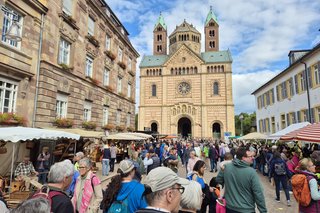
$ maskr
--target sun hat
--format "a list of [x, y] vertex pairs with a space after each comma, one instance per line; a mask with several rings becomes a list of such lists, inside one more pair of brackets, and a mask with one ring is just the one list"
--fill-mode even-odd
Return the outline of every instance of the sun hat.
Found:
[[148, 175], [147, 175], [145, 180], [145, 184], [150, 187], [152, 192], [160, 191], [167, 188], [171, 187], [176, 184], [184, 185], [188, 185], [190, 181], [184, 178], [181, 178], [174, 172], [169, 168], [165, 167], [158, 167], [156, 168], [151, 170]]
[[119, 165], [119, 168], [122, 172], [123, 173], [125, 174], [131, 171], [134, 167], [134, 165], [132, 161], [128, 160], [122, 160]]

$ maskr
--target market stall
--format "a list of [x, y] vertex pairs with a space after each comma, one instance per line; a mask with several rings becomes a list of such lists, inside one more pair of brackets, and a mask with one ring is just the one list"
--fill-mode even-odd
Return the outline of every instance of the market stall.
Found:
[[280, 140], [287, 141], [298, 140], [308, 142], [320, 143], [320, 122], [318, 123], [310, 124], [304, 127], [288, 133], [280, 138]]

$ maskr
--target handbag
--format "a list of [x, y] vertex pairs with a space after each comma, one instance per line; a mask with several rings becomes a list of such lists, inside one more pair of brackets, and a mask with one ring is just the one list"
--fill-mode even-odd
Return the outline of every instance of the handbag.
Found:
[[222, 198], [223, 199], [216, 199], [216, 213], [226, 213], [226, 200]]

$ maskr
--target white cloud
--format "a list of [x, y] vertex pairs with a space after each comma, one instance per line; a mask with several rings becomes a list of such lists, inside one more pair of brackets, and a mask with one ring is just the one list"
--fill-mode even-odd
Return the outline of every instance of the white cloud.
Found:
[[[249, 94], [265, 81], [269, 80], [280, 69], [285, 69], [287, 65], [287, 55], [290, 50], [295, 49], [308, 49], [318, 43], [320, 39], [318, 30], [320, 19], [319, 13], [320, 9], [319, 1], [307, 0], [236, 0], [225, 0], [221, 1], [205, 0], [189, 0], [187, 3], [183, 0], [169, 0], [165, 1], [155, 0], [144, 1], [136, 0], [111, 0], [106, 2], [108, 3], [122, 22], [128, 25], [134, 25], [139, 31], [137, 35], [130, 37], [131, 42], [141, 55], [139, 63], [143, 55], [151, 55], [153, 46], [153, 29], [161, 10], [168, 28], [168, 35], [173, 32], [174, 28], [182, 23], [184, 19], [193, 24], [204, 38], [203, 32], [204, 22], [209, 11], [210, 5], [212, 5], [220, 26], [220, 49], [223, 50], [230, 48], [234, 59], [233, 66], [233, 83], [234, 99], [236, 112], [249, 112], [254, 110], [254, 102], [253, 97]], [[250, 79], [250, 84], [243, 84], [244, 80]], [[137, 89], [137, 104], [139, 99], [139, 92]], [[139, 82], [139, 76], [137, 76], [137, 82]], [[317, 29], [313, 25], [317, 25]]]

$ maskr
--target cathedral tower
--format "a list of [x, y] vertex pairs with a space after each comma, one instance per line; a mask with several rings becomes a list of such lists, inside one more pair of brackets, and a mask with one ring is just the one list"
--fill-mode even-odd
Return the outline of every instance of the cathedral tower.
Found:
[[205, 52], [214, 51], [219, 51], [219, 27], [218, 23], [217, 18], [213, 11], [212, 12], [212, 7], [210, 7], [210, 10], [207, 16], [205, 23], [204, 31], [205, 35]]
[[164, 19], [161, 13], [156, 24], [155, 25], [153, 33], [154, 34], [153, 39], [153, 55], [166, 55], [167, 53], [167, 27], [164, 21]]

